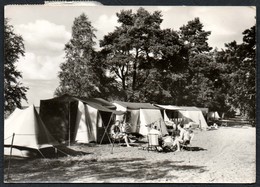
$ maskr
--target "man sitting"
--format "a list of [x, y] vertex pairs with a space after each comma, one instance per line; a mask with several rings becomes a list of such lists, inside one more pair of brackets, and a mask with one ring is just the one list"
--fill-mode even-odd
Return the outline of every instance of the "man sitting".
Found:
[[187, 130], [183, 128], [183, 124], [179, 124], [177, 127], [180, 132], [179, 136], [176, 137], [174, 141], [173, 146], [177, 146], [177, 150], [175, 151], [180, 151], [180, 144], [189, 144], [191, 139], [191, 135], [192, 131]]

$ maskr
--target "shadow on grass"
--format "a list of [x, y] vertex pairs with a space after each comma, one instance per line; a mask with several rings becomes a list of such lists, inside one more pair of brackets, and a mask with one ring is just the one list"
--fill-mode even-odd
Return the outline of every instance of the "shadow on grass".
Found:
[[[177, 179], [178, 177], [176, 173], [178, 171], [186, 171], [202, 173], [206, 171], [204, 166], [188, 165], [184, 164], [183, 161], [167, 161], [169, 160], [162, 161], [152, 162], [142, 158], [112, 158], [105, 160], [66, 160], [67, 159], [59, 160], [48, 160], [48, 164], [43, 158], [42, 160], [38, 159], [25, 162], [22, 163], [21, 161], [12, 162], [11, 173], [12, 176], [10, 182], [23, 182], [27, 181], [40, 182], [54, 182], [61, 181], [65, 182], [80, 181], [85, 181], [89, 178], [97, 182], [104, 182], [108, 181], [112, 182], [117, 179], [126, 179], [134, 181], [139, 179], [143, 181], [150, 180], [155, 181], [161, 179]], [[17, 170], [14, 168], [19, 168]]]

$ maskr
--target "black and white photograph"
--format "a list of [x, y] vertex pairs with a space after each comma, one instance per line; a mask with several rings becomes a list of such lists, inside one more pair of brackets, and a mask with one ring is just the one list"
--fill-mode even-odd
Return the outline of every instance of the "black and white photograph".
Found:
[[256, 6], [107, 6], [96, 3], [76, 6], [52, 4], [38, 5], [6, 5], [4, 13], [4, 125], [4, 136], [3, 175], [4, 183], [237, 183], [250, 184], [256, 182], [256, 18]]

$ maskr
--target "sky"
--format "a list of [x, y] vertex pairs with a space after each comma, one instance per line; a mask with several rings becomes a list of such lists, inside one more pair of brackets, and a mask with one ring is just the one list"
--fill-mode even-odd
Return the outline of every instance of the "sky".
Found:
[[[23, 101], [22, 103], [24, 106], [33, 104], [39, 107], [40, 100], [53, 98], [55, 89], [59, 86], [58, 72], [60, 64], [65, 61], [64, 56], [64, 47], [71, 37], [71, 29], [74, 19], [84, 12], [87, 16], [96, 30], [96, 44], [95, 49], [99, 51], [99, 40], [103, 39], [103, 36], [111, 32], [118, 26], [116, 13], [123, 9], [127, 10], [132, 9], [134, 13], [140, 6], [64, 6], [30, 5], [10, 5], [5, 7], [5, 17], [9, 19], [9, 23], [14, 26], [15, 33], [20, 35], [24, 38], [25, 52], [25, 56], [20, 58], [16, 65], [18, 70], [22, 72], [23, 78], [19, 81], [29, 88], [27, 95], [28, 102]], [[150, 12], [158, 10], [162, 12], [163, 17], [163, 21], [161, 25], [161, 29], [170, 28], [176, 30], [198, 16], [206, 31], [211, 31], [208, 42], [210, 46], [214, 48], [223, 49], [225, 44], [233, 41], [242, 42], [242, 32], [255, 24], [256, 11], [255, 7], [243, 6], [179, 6], [142, 6]]]

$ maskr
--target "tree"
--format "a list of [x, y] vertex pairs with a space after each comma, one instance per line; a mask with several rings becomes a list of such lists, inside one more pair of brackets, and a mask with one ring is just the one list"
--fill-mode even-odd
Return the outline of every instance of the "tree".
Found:
[[207, 70], [212, 70], [218, 65], [214, 61], [210, 52], [212, 48], [207, 44], [208, 37], [212, 32], [203, 30], [203, 25], [198, 18], [194, 18], [196, 19], [190, 21], [185, 25], [180, 28], [180, 38], [184, 44], [187, 51], [185, 58], [187, 62], [186, 71], [187, 69], [186, 75], [183, 79], [183, 83], [185, 84], [184, 91], [185, 95], [183, 95], [182, 104], [187, 105], [192, 105], [204, 107], [208, 107], [212, 106], [211, 101], [212, 101], [211, 96], [214, 91], [213, 84], [214, 86], [214, 81], [210, 75], [206, 75], [210, 72]]
[[227, 101], [231, 106], [240, 109], [243, 115], [249, 118], [255, 118], [256, 107], [255, 103], [256, 87], [256, 47], [255, 30], [255, 26], [248, 29], [243, 32], [243, 43], [238, 45], [236, 41], [230, 42], [232, 43], [225, 44], [226, 49], [222, 51], [222, 58], [223, 62], [227, 64], [227, 69], [229, 76], [228, 75], [229, 85]]
[[18, 80], [22, 78], [22, 73], [17, 70], [15, 65], [18, 61], [20, 57], [20, 56], [24, 56], [25, 50], [22, 36], [15, 34], [14, 31], [13, 26], [8, 23], [8, 19], [5, 19], [4, 36], [4, 91], [5, 105], [4, 103], [5, 109], [4, 108], [5, 115], [7, 115], [12, 112], [16, 107], [21, 108], [21, 102], [23, 98], [27, 102], [26, 93], [28, 89], [28, 88], [24, 86], [23, 85], [20, 81]]
[[179, 42], [179, 38], [177, 33], [169, 29], [164, 30], [160, 29], [160, 24], [163, 22], [161, 13], [158, 11], [151, 13], [140, 7], [135, 14], [130, 10], [123, 10], [119, 13], [117, 13], [118, 21], [121, 25], [112, 32], [106, 35], [100, 43], [100, 45], [107, 54], [107, 63], [109, 64], [108, 69], [110, 73], [117, 81], [118, 87], [123, 94], [122, 99], [129, 101], [148, 101], [152, 102], [159, 99], [159, 96], [171, 97], [171, 94], [168, 89], [169, 87], [162, 85], [162, 72], [167, 70], [162, 67], [167, 67], [167, 65], [176, 62], [177, 59], [170, 61], [174, 56], [180, 58], [178, 54], [182, 48]]
[[59, 86], [56, 90], [55, 95], [60, 95], [66, 93], [77, 96], [84, 97], [88, 97], [97, 96], [100, 92], [99, 88], [100, 84], [99, 76], [97, 76], [97, 68], [95, 59], [96, 54], [94, 51], [93, 46], [95, 45], [94, 38], [96, 37], [94, 33], [95, 31], [87, 17], [83, 12], [79, 17], [75, 18], [72, 28], [72, 37], [69, 42], [65, 46], [65, 57], [66, 61], [59, 66], [61, 70], [58, 75], [60, 81]]

